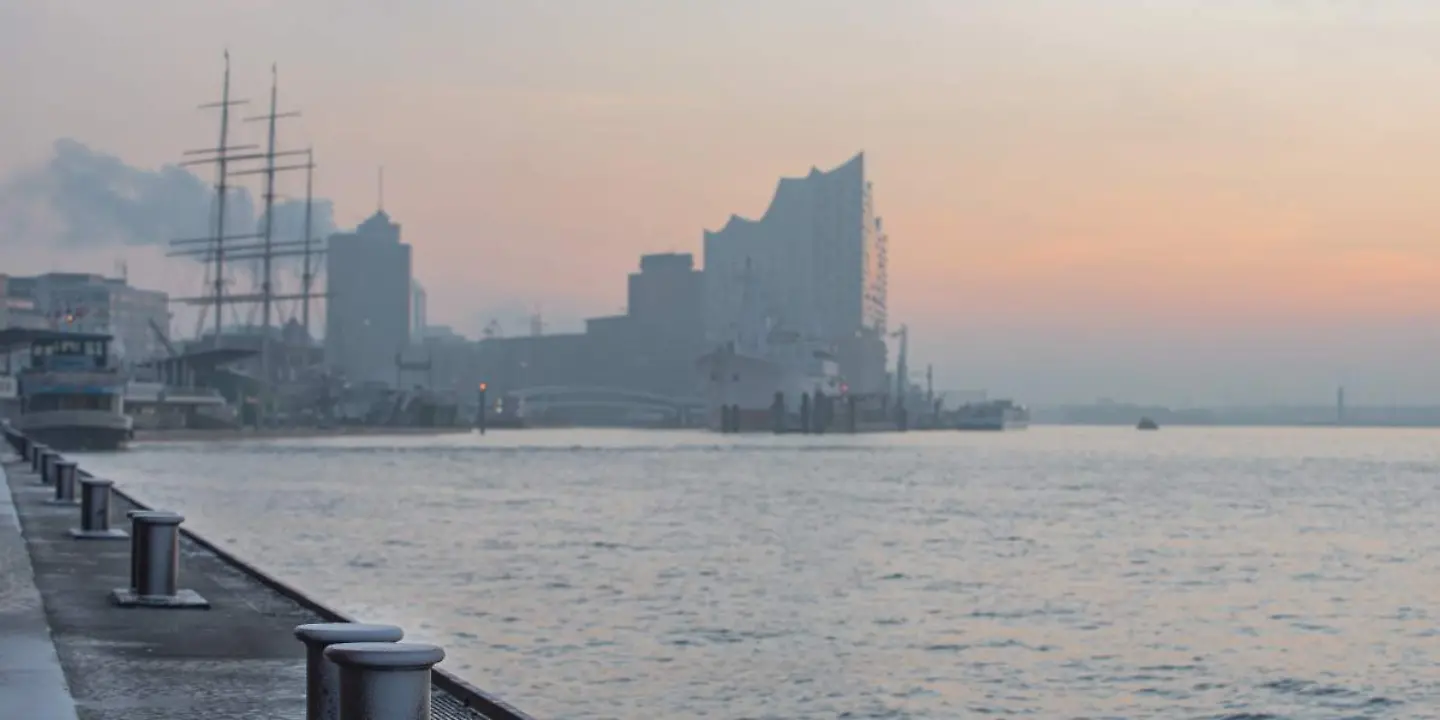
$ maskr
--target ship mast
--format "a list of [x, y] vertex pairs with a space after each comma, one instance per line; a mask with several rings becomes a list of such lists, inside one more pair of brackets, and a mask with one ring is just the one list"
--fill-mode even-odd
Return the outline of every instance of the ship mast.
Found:
[[217, 168], [214, 233], [212, 237], [171, 240], [172, 246], [201, 244], [206, 246], [203, 251], [206, 259], [214, 262], [212, 295], [199, 304], [213, 304], [215, 342], [218, 347], [222, 333], [225, 277], [225, 241], [247, 236], [226, 236], [226, 213], [229, 190], [229, 163], [240, 156], [230, 154], [238, 150], [254, 149], [254, 145], [229, 145], [230, 108], [249, 101], [231, 99], [231, 69], [229, 52], [227, 48], [223, 53], [224, 61], [221, 97], [219, 101], [199, 105], [200, 109], [220, 108], [219, 140], [216, 147], [185, 151], [184, 156], [199, 156], [193, 160], [182, 162], [181, 166], [215, 164]]
[[302, 324], [308, 349], [311, 340], [310, 313], [311, 287], [313, 279], [312, 262], [312, 241], [313, 177], [314, 162], [313, 157], [313, 147], [306, 150], [306, 193], [304, 223], [304, 242], [302, 280]]
[[[262, 230], [260, 234], [262, 242], [262, 272], [261, 283], [262, 325], [262, 343], [268, 338], [272, 323], [272, 307], [274, 302], [273, 279], [273, 214], [275, 195], [274, 186], [277, 169], [275, 165], [276, 153], [276, 120], [280, 118], [300, 117], [300, 111], [277, 113], [278, 89], [278, 68], [272, 64], [272, 79], [269, 113], [262, 116], [246, 118], [247, 122], [264, 121], [268, 123], [267, 143], [264, 157], [266, 166], [257, 172], [264, 175], [264, 205]], [[304, 167], [309, 172], [310, 162], [298, 167]], [[309, 149], [303, 153], [309, 156]]]

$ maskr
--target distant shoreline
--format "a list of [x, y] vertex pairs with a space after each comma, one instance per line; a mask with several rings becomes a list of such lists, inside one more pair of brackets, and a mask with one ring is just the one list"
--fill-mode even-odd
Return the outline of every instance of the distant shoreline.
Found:
[[165, 430], [136, 430], [133, 443], [201, 442], [289, 439], [304, 439], [338, 437], [428, 436], [470, 433], [470, 428], [452, 427], [434, 428], [380, 427], [355, 426], [326, 429], [316, 428], [293, 428], [218, 430], [177, 429]]

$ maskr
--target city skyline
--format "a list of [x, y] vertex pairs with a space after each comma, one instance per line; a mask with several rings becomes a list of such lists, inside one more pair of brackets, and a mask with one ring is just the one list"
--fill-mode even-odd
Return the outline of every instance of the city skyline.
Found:
[[[177, 12], [164, 0], [141, 0], [122, 11], [81, 3], [24, 1], [0, 10], [0, 61], [39, 69], [0, 78], [0, 91], [27, 110], [0, 121], [0, 179], [44, 162], [56, 138], [72, 137], [144, 169], [175, 161], [180, 150], [212, 143], [213, 123], [189, 109], [215, 95], [219, 47], [232, 47], [239, 95], [259, 101], [269, 61], [278, 61], [288, 97], [302, 99], [307, 115], [286, 144], [319, 148], [318, 193], [335, 201], [336, 225], [350, 228], [374, 211], [374, 168], [388, 169], [386, 206], [406, 228], [433, 321], [476, 334], [485, 308], [542, 304], [554, 320], [606, 314], [621, 302], [615, 281], [645, 252], [699, 252], [702, 230], [763, 211], [777, 178], [866, 151], [891, 238], [889, 317], [913, 328], [912, 358], [933, 361], [945, 387], [986, 387], [1036, 402], [1116, 398], [1183, 404], [1325, 400], [1342, 381], [1358, 398], [1440, 400], [1431, 360], [1440, 349], [1440, 265], [1430, 245], [1440, 227], [1427, 196], [1435, 183], [1440, 96], [1424, 91], [1437, 65], [1424, 30], [1440, 24], [1440, 7], [1408, 2], [1291, 7], [1182, 2], [1156, 8], [1125, 0], [1083, 12], [1046, 2], [977, 3], [741, 2], [679, 7], [635, 0], [564, 6], [410, 4], [402, 14], [362, 6], [338, 15], [327, 1], [286, 3], [291, 22], [329, 28], [323, 37], [303, 38], [279, 29], [266, 3], [218, 2]], [[64, 267], [46, 253], [27, 250], [16, 274]], [[109, 271], [118, 249], [89, 249], [83, 270]], [[66, 56], [72, 44], [112, 56], [107, 64]], [[136, 280], [174, 274], [132, 259]], [[394, 57], [368, 52], [382, 38]]]

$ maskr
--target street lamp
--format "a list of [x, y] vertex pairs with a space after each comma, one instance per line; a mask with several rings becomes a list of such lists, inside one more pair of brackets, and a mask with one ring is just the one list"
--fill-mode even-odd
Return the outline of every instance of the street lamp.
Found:
[[480, 434], [485, 434], [486, 428], [486, 394], [488, 385], [485, 381], [478, 384], [478, 404], [476, 416], [476, 426], [479, 430]]

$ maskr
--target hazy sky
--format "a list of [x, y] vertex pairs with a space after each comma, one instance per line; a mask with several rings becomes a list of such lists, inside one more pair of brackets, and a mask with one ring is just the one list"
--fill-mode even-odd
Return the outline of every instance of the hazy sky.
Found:
[[[214, 118], [193, 108], [217, 96], [222, 46], [232, 49], [237, 92], [258, 102], [267, 90], [269, 62], [280, 63], [282, 104], [306, 115], [282, 127], [282, 143], [317, 146], [320, 191], [334, 200], [337, 223], [350, 226], [374, 210], [376, 166], [386, 166], [386, 205], [416, 249], [416, 274], [429, 289], [431, 318], [475, 334], [487, 309], [540, 302], [557, 319], [611, 313], [623, 305], [624, 277], [644, 251], [699, 250], [702, 229], [763, 211], [778, 177], [837, 164], [863, 148], [891, 239], [891, 321], [911, 324], [913, 364], [933, 361], [941, 388], [987, 387], [1037, 402], [1112, 397], [1169, 402], [1329, 401], [1342, 378], [1356, 403], [1440, 399], [1440, 203], [1440, 3], [1428, 0], [616, 0], [162, 0], [11, 0], [0, 4], [0, 178], [45, 161], [56, 138], [69, 137], [149, 169], [214, 142]], [[0, 244], [6, 265], [23, 267], [37, 255]]]

